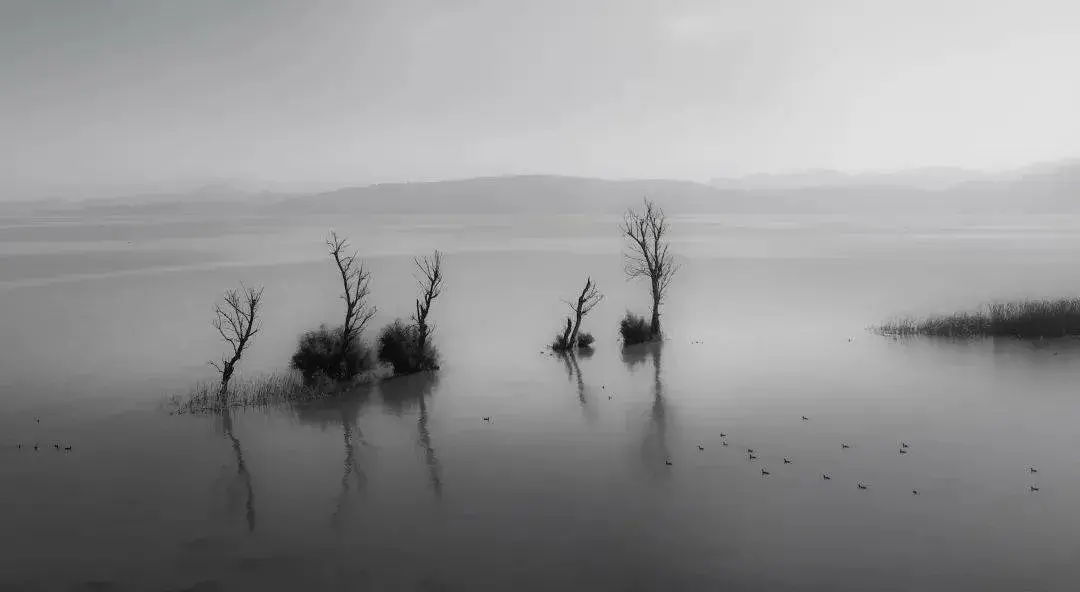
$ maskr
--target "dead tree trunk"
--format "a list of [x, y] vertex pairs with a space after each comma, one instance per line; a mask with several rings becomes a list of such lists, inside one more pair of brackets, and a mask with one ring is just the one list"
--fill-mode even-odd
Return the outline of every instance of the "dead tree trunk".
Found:
[[603, 295], [597, 290], [596, 283], [595, 285], [589, 277], [586, 283], [576, 302], [572, 305], [575, 315], [575, 320], [571, 334], [569, 336], [568, 346], [572, 348], [577, 344], [582, 321], [585, 316], [603, 299]]
[[414, 321], [417, 325], [417, 358], [414, 362], [414, 367], [421, 370], [433, 369], [435, 359], [428, 359], [428, 340], [433, 329], [428, 322], [428, 318], [433, 300], [440, 295], [443, 284], [443, 278], [441, 264], [441, 253], [436, 250], [432, 256], [413, 260], [421, 275], [418, 279], [422, 292], [421, 297], [416, 300]]
[[227, 395], [229, 383], [245, 351], [261, 328], [261, 322], [258, 318], [262, 301], [263, 288], [243, 288], [226, 290], [223, 303], [215, 304], [214, 310], [215, 316], [212, 325], [230, 347], [231, 353], [225, 355], [218, 361], [209, 362], [220, 374], [220, 387], [218, 396], [224, 400]]
[[629, 247], [625, 253], [626, 261], [625, 271], [628, 279], [646, 277], [650, 279], [652, 300], [651, 333], [654, 338], [661, 335], [660, 308], [671, 281], [678, 268], [673, 256], [668, 252], [670, 244], [666, 237], [669, 225], [663, 211], [647, 198], [642, 211], [627, 210], [621, 229]]
[[326, 242], [339, 272], [343, 287], [342, 299], [346, 301], [346, 310], [343, 324], [340, 329], [341, 342], [338, 355], [339, 359], [339, 378], [343, 379], [352, 378], [360, 369], [356, 367], [359, 361], [354, 359], [353, 349], [363, 330], [376, 313], [376, 307], [367, 302], [370, 292], [370, 272], [365, 269], [363, 263], [358, 257], [358, 253], [347, 254], [348, 244], [345, 238], [339, 238], [335, 232], [331, 232]]

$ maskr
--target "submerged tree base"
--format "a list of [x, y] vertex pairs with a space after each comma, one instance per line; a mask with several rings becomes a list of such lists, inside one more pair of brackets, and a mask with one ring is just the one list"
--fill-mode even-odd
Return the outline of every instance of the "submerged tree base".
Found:
[[1031, 300], [987, 304], [977, 311], [917, 318], [910, 317], [895, 319], [871, 328], [877, 333], [885, 335], [908, 336], [928, 336], [962, 338], [995, 337], [1010, 337], [1022, 339], [1037, 339], [1076, 336], [1080, 336], [1080, 297], [1057, 299]]
[[219, 394], [219, 384], [215, 382], [200, 382], [186, 395], [174, 395], [168, 399], [167, 406], [174, 414], [196, 414], [215, 413], [232, 408], [251, 408], [327, 399], [337, 397], [360, 385], [372, 383], [386, 378], [392, 374], [387, 368], [381, 368], [358, 375], [349, 381], [341, 382], [327, 379], [307, 382], [296, 372], [271, 374], [241, 381], [233, 381], [224, 397]]

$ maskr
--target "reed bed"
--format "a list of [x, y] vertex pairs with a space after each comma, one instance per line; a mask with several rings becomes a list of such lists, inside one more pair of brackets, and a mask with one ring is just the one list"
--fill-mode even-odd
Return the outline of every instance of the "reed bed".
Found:
[[1080, 298], [1064, 298], [990, 303], [975, 311], [925, 317], [904, 317], [888, 321], [872, 329], [881, 334], [901, 336], [927, 336], [961, 338], [998, 337], [1009, 337], [1021, 339], [1044, 339], [1080, 336]]
[[187, 395], [175, 395], [169, 399], [169, 406], [174, 414], [197, 414], [216, 413], [233, 408], [257, 408], [284, 404], [309, 402], [337, 397], [359, 384], [370, 383], [385, 377], [386, 371], [373, 371], [361, 375], [346, 383], [326, 379], [307, 382], [297, 372], [279, 373], [259, 376], [244, 380], [234, 380], [223, 397], [219, 392], [218, 382], [204, 381], [197, 383]]

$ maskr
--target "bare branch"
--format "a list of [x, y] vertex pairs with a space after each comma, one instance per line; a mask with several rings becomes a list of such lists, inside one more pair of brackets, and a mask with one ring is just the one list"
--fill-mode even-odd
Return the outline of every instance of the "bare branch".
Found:
[[364, 266], [357, 252], [348, 253], [349, 245], [346, 239], [338, 236], [335, 231], [331, 231], [326, 240], [326, 244], [338, 270], [342, 285], [342, 298], [346, 303], [345, 317], [341, 329], [341, 347], [339, 354], [345, 375], [352, 376], [354, 368], [348, 367], [351, 349], [367, 325], [375, 315], [377, 311], [376, 307], [369, 303], [371, 274]]
[[227, 391], [228, 385], [236, 366], [258, 332], [261, 328], [261, 322], [258, 317], [262, 302], [263, 288], [247, 288], [242, 285], [240, 289], [230, 289], [225, 292], [223, 302], [215, 304], [212, 325], [230, 349], [230, 353], [222, 357], [220, 362], [209, 362], [221, 375], [221, 388], [220, 392], [223, 396]]
[[627, 210], [620, 230], [627, 242], [627, 249], [624, 254], [625, 258], [625, 273], [628, 279], [646, 277], [650, 280], [653, 305], [651, 330], [655, 336], [660, 334], [660, 316], [659, 309], [673, 278], [679, 267], [669, 251], [670, 244], [666, 237], [671, 227], [662, 209], [646, 198], [642, 211]]

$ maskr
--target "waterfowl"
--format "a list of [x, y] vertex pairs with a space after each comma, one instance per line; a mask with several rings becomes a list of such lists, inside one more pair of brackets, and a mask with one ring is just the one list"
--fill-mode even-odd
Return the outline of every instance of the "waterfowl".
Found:
[[667, 459], [666, 461], [665, 459], [665, 464], [669, 466], [673, 465], [673, 463], [671, 459]]
[[804, 415], [800, 418], [804, 421], [808, 421], [808, 417]]
[[770, 475], [770, 472], [764, 468], [762, 468], [761, 471], [762, 476], [766, 476]]
[[727, 437], [726, 436], [726, 434], [724, 433], [720, 433], [720, 437], [723, 438]]
[[17, 443], [16, 448], [21, 450], [22, 448], [22, 444], [18, 444]]
[[913, 489], [912, 492], [913, 495], [919, 495], [919, 494], [918, 490]]
[[860, 483], [857, 484], [858, 489], [865, 490], [867, 489], [867, 486], [860, 482]]
[[786, 464], [792, 464], [792, 461], [788, 458], [784, 457], [786, 458], [783, 458], [783, 463]]
[[72, 446], [70, 445], [66, 445], [64, 449], [66, 452], [70, 452], [72, 450]]
[[34, 448], [35, 451], [38, 451], [39, 448], [38, 445], [35, 444], [33, 448]]
[[844, 443], [841, 444], [842, 449], [847, 449], [851, 447], [848, 444]]
[[1028, 466], [1029, 470], [1030, 473], [1034, 473], [1038, 472], [1038, 469], [1032, 466]]
[[747, 448], [748, 455], [749, 454], [753, 454], [755, 452], [754, 449], [750, 448]]
[[58, 450], [60, 449], [60, 445], [58, 443], [54, 443], [54, 448]]
[[697, 447], [699, 451], [703, 451], [704, 450], [704, 446], [700, 444]]
[[752, 461], [757, 459], [758, 457], [752, 454], [750, 454], [749, 456], [748, 454], [748, 459]]
[[35, 418], [36, 423], [40, 423], [40, 418]]
[[827, 473], [823, 473], [822, 476], [823, 480], [831, 480], [831, 476]]
[[905, 448], [901, 448], [900, 450], [899, 448], [899, 453], [902, 454], [907, 454], [907, 450]]
[[726, 441], [722, 441], [722, 446], [728, 446], [728, 443]]
[[491, 421], [491, 417], [484, 417], [483, 416], [482, 421], [486, 422], [490, 422]]
[[1036, 485], [1031, 485], [1030, 488], [1031, 491], [1035, 492], [1039, 491], [1039, 487]]
[[909, 443], [905, 442], [901, 442], [901, 447], [907, 449], [905, 448], [909, 448]]

